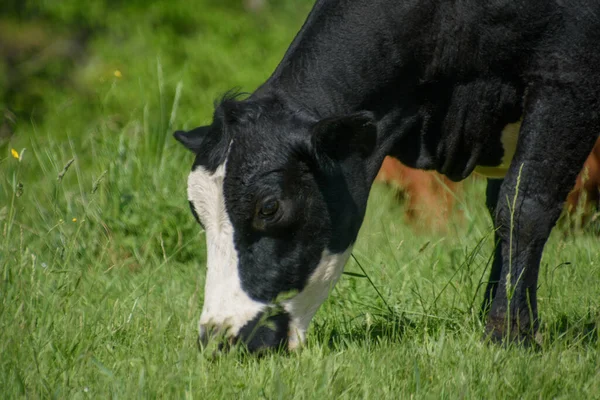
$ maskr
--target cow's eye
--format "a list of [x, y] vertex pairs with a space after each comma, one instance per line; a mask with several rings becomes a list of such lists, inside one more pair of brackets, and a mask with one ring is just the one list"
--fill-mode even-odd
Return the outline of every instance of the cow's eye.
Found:
[[259, 211], [260, 216], [265, 217], [272, 217], [279, 209], [279, 203], [278, 201], [274, 199], [270, 199], [263, 203]]

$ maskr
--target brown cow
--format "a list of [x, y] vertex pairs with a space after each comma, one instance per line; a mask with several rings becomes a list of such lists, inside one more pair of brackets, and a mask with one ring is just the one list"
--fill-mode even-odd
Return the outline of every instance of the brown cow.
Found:
[[[451, 212], [454, 208], [456, 197], [461, 192], [461, 184], [453, 182], [444, 176], [435, 172], [418, 170], [405, 166], [396, 159], [391, 157], [386, 157], [376, 179], [377, 181], [384, 182], [398, 189], [398, 197], [406, 198], [406, 218], [411, 224], [416, 225], [430, 227], [432, 231], [443, 231]], [[578, 176], [574, 188], [570, 193], [565, 204], [565, 210], [577, 228], [588, 222], [600, 203], [600, 138], [597, 143], [586, 161], [582, 170]]]
[[582, 170], [577, 178], [575, 186], [568, 196], [565, 206], [566, 210], [572, 217], [572, 221], [577, 228], [587, 223], [598, 208], [600, 200], [600, 140], [599, 138], [593, 150], [587, 159]]
[[456, 193], [460, 191], [461, 184], [453, 182], [446, 177], [435, 172], [414, 169], [406, 166], [396, 159], [388, 156], [386, 157], [378, 174], [376, 180], [387, 183], [397, 188], [399, 197], [406, 197], [405, 215], [408, 221], [415, 226], [419, 220], [419, 226], [428, 227], [435, 231], [443, 231], [446, 227], [448, 218], [454, 206]]

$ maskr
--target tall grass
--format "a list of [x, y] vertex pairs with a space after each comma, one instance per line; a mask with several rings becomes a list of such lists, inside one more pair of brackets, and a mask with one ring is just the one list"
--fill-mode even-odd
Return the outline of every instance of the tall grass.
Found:
[[[481, 341], [483, 327], [478, 315], [493, 246], [493, 231], [484, 206], [482, 181], [468, 183], [460, 214], [449, 224], [447, 234], [418, 234], [404, 222], [403, 211], [387, 188], [375, 185], [358, 242], [345, 274], [313, 321], [306, 348], [288, 355], [270, 355], [257, 359], [233, 352], [214, 359], [196, 348], [196, 326], [203, 297], [205, 251], [203, 234], [189, 213], [184, 184], [193, 158], [169, 138], [172, 130], [200, 125], [210, 119], [213, 99], [231, 87], [254, 88], [269, 75], [306, 15], [309, 3], [281, 2], [256, 15], [237, 8], [233, 2], [202, 2], [195, 13], [187, 2], [155, 3], [140, 13], [136, 7], [103, 11], [111, 17], [106, 33], [93, 39], [87, 60], [73, 71], [75, 87], [57, 87], [44, 95], [48, 110], [42, 119], [20, 120], [15, 137], [0, 149], [0, 390], [3, 398], [130, 398], [134, 397], [193, 398], [515, 398], [596, 398], [600, 392], [598, 329], [600, 276], [600, 250], [597, 237], [584, 233], [574, 237], [557, 230], [550, 240], [542, 262], [539, 296], [542, 345], [539, 352], [513, 347], [488, 346]], [[59, 13], [77, 15], [67, 1]], [[21, 159], [13, 158], [10, 149], [16, 149]]]

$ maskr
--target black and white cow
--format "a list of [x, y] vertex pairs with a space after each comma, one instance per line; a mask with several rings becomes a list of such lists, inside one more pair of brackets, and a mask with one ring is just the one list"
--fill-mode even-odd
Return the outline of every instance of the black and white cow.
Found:
[[488, 180], [487, 203], [495, 222], [497, 247], [483, 306], [487, 314], [486, 334], [493, 339], [528, 340], [537, 328], [536, 286], [541, 253], [564, 201], [600, 131], [600, 2], [595, 0], [318, 0], [307, 20], [272, 76], [248, 98], [227, 97], [217, 105], [212, 125], [174, 134], [177, 139], [197, 156], [187, 183], [191, 210], [207, 232], [207, 278], [199, 332], [202, 343], [215, 335], [244, 342], [251, 350], [273, 347], [293, 348], [301, 344], [313, 316], [339, 278], [363, 220], [370, 188], [385, 155], [392, 155], [411, 167], [436, 170], [458, 182], [476, 170], [498, 179]]

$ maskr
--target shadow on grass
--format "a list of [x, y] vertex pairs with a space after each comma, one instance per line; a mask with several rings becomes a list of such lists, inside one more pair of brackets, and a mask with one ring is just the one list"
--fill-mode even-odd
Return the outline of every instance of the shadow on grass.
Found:
[[586, 346], [594, 345], [598, 344], [599, 335], [598, 324], [598, 319], [591, 315], [583, 317], [579, 317], [562, 314], [556, 318], [543, 324], [540, 330], [544, 346], [553, 346], [559, 343], [569, 346], [581, 345]]
[[330, 348], [335, 349], [354, 347], [357, 345], [387, 343], [398, 343], [405, 337], [407, 333], [418, 329], [418, 324], [411, 320], [403, 316], [377, 316], [379, 317], [366, 318], [360, 323], [355, 323], [335, 324], [330, 330], [324, 325], [318, 328], [315, 336], [317, 341], [323, 343], [327, 343]]
[[[367, 348], [371, 346], [396, 344], [413, 340], [424, 335], [435, 337], [451, 332], [468, 337], [469, 333], [465, 331], [465, 321], [442, 318], [434, 319], [409, 318], [404, 315], [378, 314], [380, 315], [365, 314], [348, 321], [324, 321], [316, 326], [309, 340], [335, 351], [353, 348]], [[566, 349], [574, 347], [598, 346], [600, 333], [598, 328], [599, 320], [592, 315], [580, 316], [562, 314], [542, 324], [539, 331], [540, 336], [536, 346], [531, 347], [513, 342], [503, 344], [510, 347], [515, 346], [521, 350], [532, 349], [539, 352], [560, 348]], [[258, 352], [250, 352], [242, 345], [238, 343], [225, 351], [221, 348], [217, 351], [200, 350], [208, 362], [212, 363], [227, 359], [233, 359], [240, 365], [253, 366], [255, 362], [273, 357], [290, 356], [288, 349], [264, 349]], [[502, 344], [489, 342], [491, 347]], [[480, 341], [485, 342], [483, 334]]]
[[[412, 340], [412, 337], [424, 334], [425, 329], [428, 335], [436, 336], [442, 331], [463, 331], [464, 327], [455, 321], [446, 320], [422, 321], [418, 319], [410, 319], [404, 316], [379, 316], [370, 321], [366, 318], [359, 323], [337, 324], [327, 331], [325, 326], [319, 327], [316, 331], [316, 340], [322, 343], [327, 343], [331, 349], [344, 349], [352, 347], [386, 343], [399, 343], [405, 340]], [[539, 330], [541, 350], [562, 346], [566, 348], [577, 346], [597, 346], [600, 342], [599, 320], [591, 315], [585, 317], [569, 316], [564, 314], [543, 324]], [[482, 336], [482, 341], [486, 340]]]

